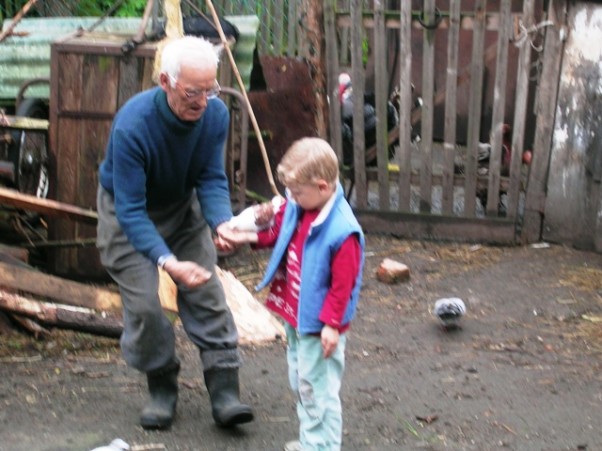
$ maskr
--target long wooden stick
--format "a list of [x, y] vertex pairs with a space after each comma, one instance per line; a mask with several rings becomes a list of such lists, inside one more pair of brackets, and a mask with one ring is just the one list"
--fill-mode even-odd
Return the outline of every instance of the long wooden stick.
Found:
[[257, 137], [264, 164], [270, 185], [272, 190], [275, 195], [280, 195], [274, 181], [267, 153], [257, 121], [247, 95], [245, 87], [224, 33], [218, 16], [211, 0], [206, 0], [206, 4], [211, 11], [215, 26], [218, 33], [228, 55], [230, 62], [244, 98], [247, 104], [249, 115]]
[[13, 30], [20, 21], [29, 10], [38, 0], [29, 0], [14, 17], [10, 25], [6, 29], [0, 33], [0, 43], [8, 36], [12, 33]]

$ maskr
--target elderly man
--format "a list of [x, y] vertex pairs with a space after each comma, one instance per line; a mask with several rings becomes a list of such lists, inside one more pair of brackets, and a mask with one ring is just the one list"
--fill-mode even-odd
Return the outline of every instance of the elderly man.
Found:
[[234, 233], [226, 224], [232, 214], [223, 154], [229, 123], [227, 106], [217, 97], [220, 88], [216, 80], [219, 54], [212, 44], [204, 39], [188, 36], [167, 42], [161, 54], [160, 86], [137, 94], [122, 107], [114, 119], [104, 160], [100, 166], [97, 205], [99, 217], [97, 243], [102, 263], [119, 287], [123, 305], [124, 330], [120, 341], [123, 357], [129, 365], [146, 373], [150, 398], [140, 417], [140, 424], [146, 429], [165, 429], [171, 425], [175, 414], [178, 390], [177, 380], [180, 364], [175, 352], [175, 337], [172, 325], [162, 310], [157, 292], [159, 276], [158, 267], [163, 268], [177, 284], [179, 315], [186, 333], [199, 350], [214, 420], [220, 426], [226, 427], [254, 420], [252, 409], [239, 401], [239, 368], [238, 335], [222, 286], [214, 270], [216, 262], [216, 244], [223, 249], [231, 249], [235, 239]]

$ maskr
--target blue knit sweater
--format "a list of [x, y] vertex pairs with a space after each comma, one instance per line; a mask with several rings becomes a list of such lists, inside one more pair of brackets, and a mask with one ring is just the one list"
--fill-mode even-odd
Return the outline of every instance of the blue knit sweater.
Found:
[[226, 105], [219, 99], [210, 100], [204, 114], [198, 121], [186, 122], [176, 117], [168, 106], [165, 92], [159, 86], [135, 95], [120, 109], [114, 119], [104, 161], [100, 164], [99, 177], [100, 184], [114, 196], [117, 219], [134, 248], [154, 261], [171, 252], [146, 212], [158, 209], [191, 196], [195, 188], [203, 215], [210, 227], [215, 228], [232, 217], [228, 182], [224, 167], [224, 151], [229, 125], [229, 115]]

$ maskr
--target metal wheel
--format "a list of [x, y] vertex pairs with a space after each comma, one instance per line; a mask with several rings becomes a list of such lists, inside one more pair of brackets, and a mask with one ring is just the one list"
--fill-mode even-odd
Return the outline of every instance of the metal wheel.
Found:
[[[16, 189], [20, 192], [42, 198], [47, 196], [49, 186], [47, 132], [21, 130], [12, 132], [13, 142], [9, 151], [9, 156], [15, 167], [15, 181]], [[48, 115], [46, 105], [42, 100], [29, 98], [22, 101], [17, 108], [16, 116], [28, 117], [42, 119], [47, 119]]]

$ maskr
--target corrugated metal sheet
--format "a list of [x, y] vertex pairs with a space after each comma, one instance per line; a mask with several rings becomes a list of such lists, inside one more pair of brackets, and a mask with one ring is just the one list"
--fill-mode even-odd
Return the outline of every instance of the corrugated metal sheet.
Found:
[[[14, 35], [0, 43], [0, 100], [3, 104], [12, 103], [23, 83], [34, 78], [50, 77], [50, 49], [52, 42], [75, 32], [80, 28], [87, 30], [99, 21], [97, 17], [78, 18], [24, 18], [14, 30]], [[229, 16], [225, 17], [239, 29], [240, 35], [233, 52], [236, 63], [242, 78], [248, 88], [259, 21], [256, 16]], [[107, 18], [94, 28], [94, 32], [110, 33], [124, 36], [124, 41], [136, 33], [141, 22], [141, 18]], [[49, 98], [49, 87], [45, 85], [36, 85], [27, 90], [26, 97]], [[4, 20], [3, 29], [10, 25], [13, 20]]]

